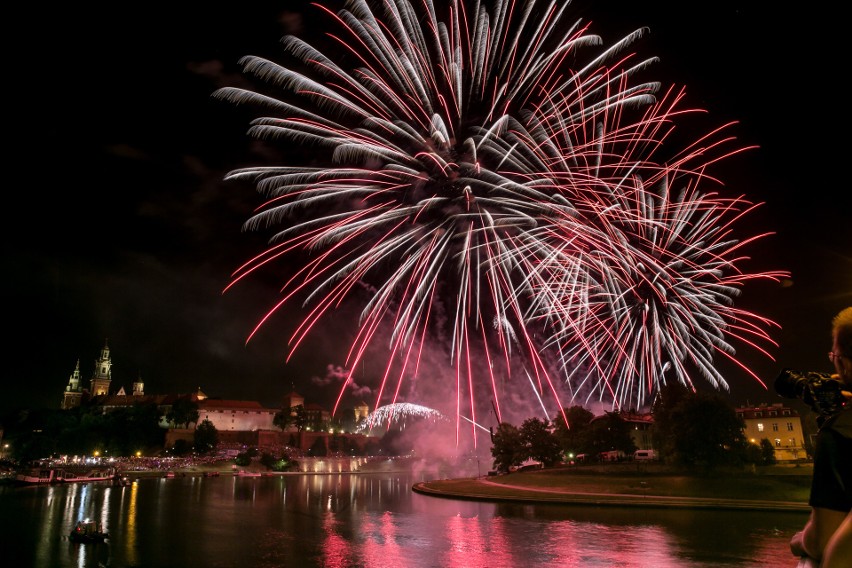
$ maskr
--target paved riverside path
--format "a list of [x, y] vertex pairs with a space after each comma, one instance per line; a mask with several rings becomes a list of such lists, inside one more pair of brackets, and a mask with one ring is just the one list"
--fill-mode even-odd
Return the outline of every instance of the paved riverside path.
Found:
[[500, 483], [483, 478], [472, 479], [468, 478], [425, 481], [414, 484], [412, 490], [420, 494], [446, 498], [486, 501], [505, 501], [531, 503], [546, 503], [595, 506], [642, 507], [684, 509], [699, 509], [808, 512], [810, 508], [807, 503], [784, 501], [730, 499], [632, 494], [577, 492], [559, 488], [527, 487]]

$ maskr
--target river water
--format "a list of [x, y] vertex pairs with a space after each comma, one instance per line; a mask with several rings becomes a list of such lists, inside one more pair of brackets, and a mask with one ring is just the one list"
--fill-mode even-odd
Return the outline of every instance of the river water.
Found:
[[[730, 567], [793, 568], [796, 564], [788, 549], [789, 538], [807, 520], [804, 513], [689, 511], [582, 506], [488, 503], [439, 498], [412, 493], [411, 485], [426, 478], [413, 472], [381, 472], [377, 473], [307, 473], [268, 477], [211, 477], [141, 478], [126, 486], [112, 486], [106, 482], [0, 488], [0, 562], [7, 567], [61, 568], [70, 567], [174, 568], [291, 567], [486, 568], [551, 567], [690, 568]], [[87, 517], [98, 519], [110, 534], [103, 544], [75, 544], [66, 538], [76, 520]]]

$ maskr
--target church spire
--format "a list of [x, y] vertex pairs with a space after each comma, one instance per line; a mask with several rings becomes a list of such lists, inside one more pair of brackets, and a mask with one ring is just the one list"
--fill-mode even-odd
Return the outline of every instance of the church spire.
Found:
[[68, 384], [66, 387], [63, 399], [61, 405], [61, 409], [69, 409], [79, 406], [82, 398], [82, 389], [80, 385], [81, 376], [80, 373], [80, 362], [78, 357], [76, 364], [76, 367], [70, 376]]
[[91, 394], [94, 396], [109, 394], [109, 389], [111, 382], [111, 362], [110, 351], [107, 340], [101, 352], [101, 356], [95, 363], [95, 370], [91, 380]]

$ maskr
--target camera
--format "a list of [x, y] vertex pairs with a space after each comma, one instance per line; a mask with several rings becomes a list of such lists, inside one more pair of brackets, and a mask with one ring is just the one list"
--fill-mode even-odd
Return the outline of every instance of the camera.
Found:
[[843, 408], [846, 400], [842, 392], [842, 384], [836, 379], [832, 378], [830, 374], [812, 371], [798, 371], [790, 369], [784, 369], [775, 380], [774, 387], [777, 393], [784, 398], [798, 398], [810, 406], [813, 411], [822, 416], [827, 417], [835, 414]]

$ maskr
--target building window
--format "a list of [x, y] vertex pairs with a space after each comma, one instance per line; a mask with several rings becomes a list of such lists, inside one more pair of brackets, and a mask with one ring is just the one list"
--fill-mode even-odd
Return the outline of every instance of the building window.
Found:
[[762, 412], [756, 412], [755, 415], [755, 417], [762, 417]]
[[759, 432], [763, 432], [764, 431], [764, 427], [763, 423], [758, 423], [757, 426], [757, 428]]
[[794, 427], [793, 423], [789, 422], [787, 424], [787, 430], [789, 431], [793, 431], [794, 429]]
[[781, 440], [777, 438], [775, 440], [775, 445], [776, 447], [780, 447], [781, 445]]
[[772, 426], [772, 430], [777, 432], [779, 430], [778, 423], [773, 423]]

